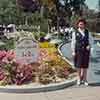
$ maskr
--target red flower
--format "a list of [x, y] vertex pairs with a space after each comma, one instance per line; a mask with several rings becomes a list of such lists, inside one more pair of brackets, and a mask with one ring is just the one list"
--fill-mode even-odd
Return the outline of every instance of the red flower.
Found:
[[1, 60], [6, 56], [7, 52], [4, 50], [2, 51], [0, 51], [0, 60]]
[[0, 70], [0, 81], [4, 79], [5, 78], [5, 74], [3, 69], [1, 67]]
[[12, 78], [14, 83], [18, 85], [20, 85], [26, 82], [30, 82], [32, 79], [32, 73], [33, 69], [31, 65], [21, 65], [23, 64], [19, 65], [13, 68], [13, 74], [12, 72], [13, 76], [12, 74], [13, 77]]

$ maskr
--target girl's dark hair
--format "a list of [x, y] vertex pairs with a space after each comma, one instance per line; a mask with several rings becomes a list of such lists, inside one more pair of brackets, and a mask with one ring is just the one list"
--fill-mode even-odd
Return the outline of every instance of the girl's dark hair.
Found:
[[85, 19], [80, 19], [76, 22], [76, 26], [78, 26], [79, 23], [82, 22], [86, 25], [87, 23]]

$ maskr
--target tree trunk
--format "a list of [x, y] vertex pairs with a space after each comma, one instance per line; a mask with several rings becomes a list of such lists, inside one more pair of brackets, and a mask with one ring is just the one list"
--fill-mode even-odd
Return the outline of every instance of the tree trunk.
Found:
[[28, 25], [28, 16], [26, 14], [25, 19], [25, 25]]

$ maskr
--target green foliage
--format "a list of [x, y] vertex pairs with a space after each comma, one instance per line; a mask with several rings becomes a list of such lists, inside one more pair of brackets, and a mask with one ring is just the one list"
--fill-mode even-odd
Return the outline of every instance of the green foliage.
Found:
[[[66, 4], [62, 5], [59, 1], [60, 0], [36, 0], [39, 1], [39, 2], [41, 6], [34, 12], [33, 13], [29, 10], [25, 12], [25, 10], [16, 5], [16, 0], [4, 0], [0, 0], [0, 24], [8, 24], [12, 23], [18, 25], [40, 25], [41, 27], [41, 31], [43, 31], [47, 32], [48, 28], [48, 20], [46, 19], [51, 19], [51, 22], [56, 25], [57, 23], [57, 18], [56, 18], [57, 16], [64, 17], [64, 16], [69, 19], [65, 19], [67, 20], [71, 20], [70, 19], [72, 15], [72, 11], [71, 8], [73, 8], [73, 11], [78, 12], [80, 12], [80, 7], [81, 5], [85, 5], [85, 0], [70, 0], [70, 3], [69, 0], [64, 0], [64, 3]], [[29, 2], [33, 0], [26, 1], [28, 0], [17, 0], [18, 1], [22, 1], [21, 3], [26, 5], [23, 7], [27, 7], [28, 3], [25, 3], [23, 2], [25, 1]], [[30, 4], [29, 8], [30, 10], [33, 6], [32, 10], [35, 6], [34, 4], [33, 2], [32, 5], [31, 4], [32, 3], [29, 3]], [[38, 7], [39, 5], [37, 2], [36, 4]], [[43, 6], [43, 10], [42, 8]], [[42, 15], [43, 13], [43, 17]]]
[[28, 18], [27, 21], [28, 19], [28, 24], [33, 24], [33, 25], [39, 22], [38, 20], [39, 18], [39, 12], [37, 13], [36, 11], [35, 14], [34, 14], [27, 12], [22, 11], [24, 10], [18, 9], [18, 7], [16, 5], [16, 0], [0, 0], [0, 24], [8, 24], [12, 23], [17, 25], [24, 24], [25, 24], [26, 20], [26, 16]]
[[8, 39], [5, 39], [1, 41], [5, 43], [5, 45], [1, 45], [0, 48], [0, 50], [8, 50], [16, 48], [15, 47], [15, 40], [12, 38]]
[[37, 32], [32, 32], [32, 33], [36, 40], [37, 40], [42, 37], [45, 37], [46, 35], [46, 33], [44, 32], [39, 32], [41, 33]]

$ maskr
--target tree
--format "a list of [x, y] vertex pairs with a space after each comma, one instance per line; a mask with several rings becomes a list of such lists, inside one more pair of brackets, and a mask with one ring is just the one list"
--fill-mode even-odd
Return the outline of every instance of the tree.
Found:
[[0, 2], [0, 6], [1, 12], [0, 10], [0, 15], [1, 19], [0, 17], [1, 21], [0, 20], [1, 24], [4, 23], [8, 23], [9, 20], [10, 22], [13, 21], [13, 18], [15, 14], [15, 6], [12, 1], [14, 1], [14, 0], [11, 1], [7, 0], [1, 0]]
[[72, 15], [72, 12], [75, 12], [75, 14], [81, 15], [82, 9], [85, 4], [85, 0], [16, 0], [18, 5], [19, 5], [19, 7], [27, 11], [33, 11], [34, 13], [35, 10], [39, 10], [39, 8], [42, 13], [40, 14], [43, 15], [45, 7], [48, 8], [49, 12], [50, 10], [52, 14], [52, 9], [56, 9], [55, 12], [57, 15], [58, 16], [62, 14], [63, 12], [63, 14], [67, 14], [68, 17], [69, 15], [69, 19]]
[[98, 18], [100, 18], [100, 0], [98, 0], [98, 7], [99, 13], [98, 14]]
[[37, 9], [38, 11], [40, 7], [39, 2], [38, 0], [16, 0], [17, 4], [18, 7], [26, 12], [28, 11], [29, 12], [35, 12]]
[[98, 8], [100, 12], [100, 0], [98, 0]]
[[[78, 14], [75, 12], [79, 12], [80, 3], [82, 5], [83, 5], [85, 0], [4, 0], [0, 0], [0, 23], [7, 24], [11, 23], [18, 24], [25, 24], [25, 21], [27, 24], [27, 20], [30, 25], [30, 23], [32, 24], [37, 23], [34, 21], [41, 21], [42, 19], [47, 20], [48, 18], [48, 22], [52, 22], [57, 26], [58, 21], [59, 23], [60, 17], [62, 20], [62, 18], [66, 20], [67, 16], [69, 21], [70, 19], [74, 10], [75, 14]], [[33, 20], [36, 18], [35, 14], [38, 13], [37, 19], [40, 19], [38, 20]], [[61, 2], [63, 1], [63, 3]], [[41, 20], [40, 18], [41, 16]]]

